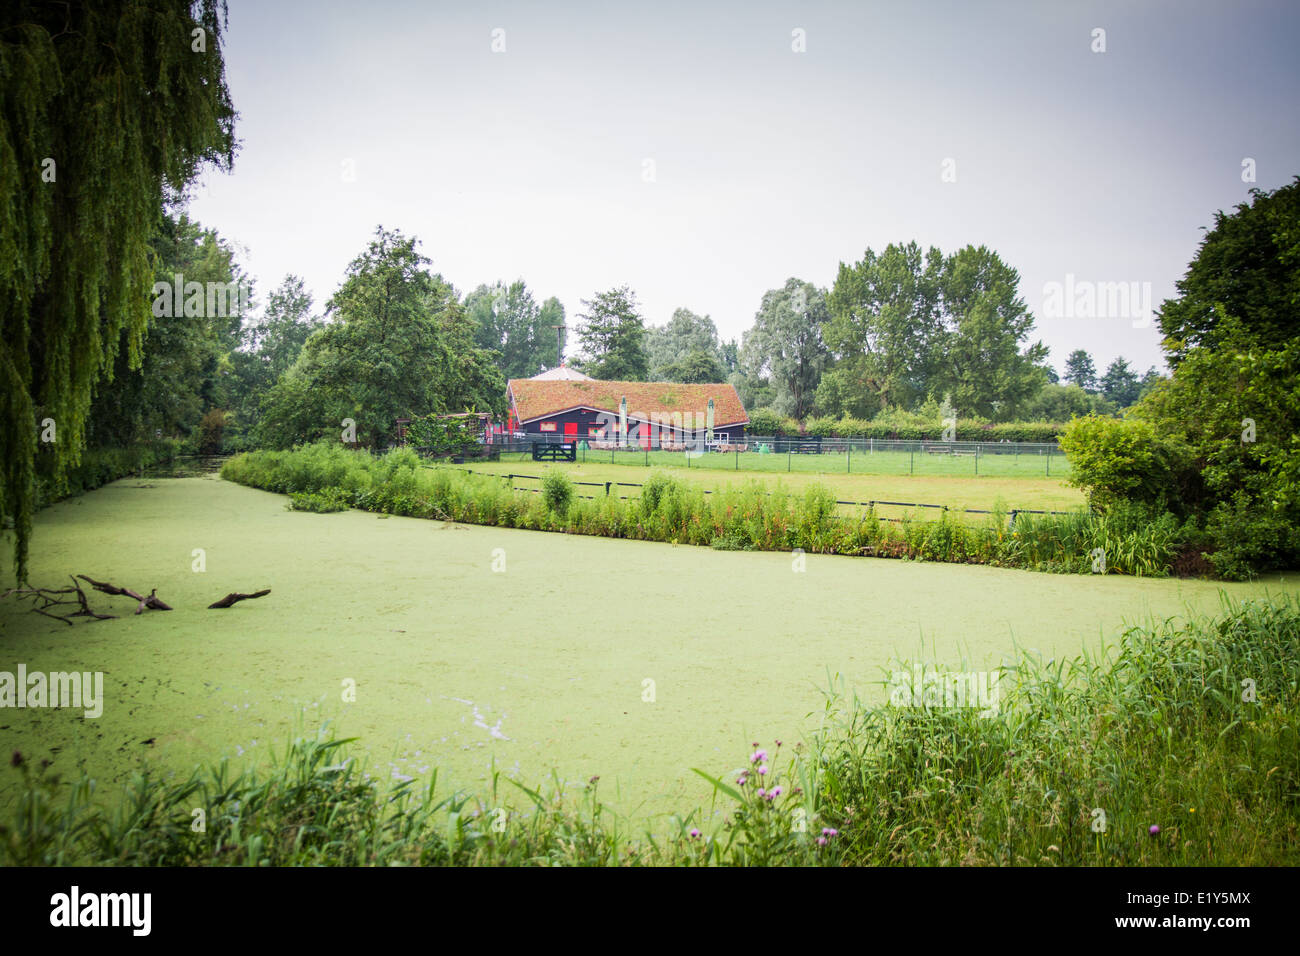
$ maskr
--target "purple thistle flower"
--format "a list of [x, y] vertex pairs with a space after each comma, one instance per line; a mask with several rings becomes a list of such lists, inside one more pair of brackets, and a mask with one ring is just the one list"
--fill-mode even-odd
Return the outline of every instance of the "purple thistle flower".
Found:
[[689, 832], [689, 836], [693, 839], [698, 839], [700, 836], [700, 831], [696, 828], [692, 828]]
[[827, 843], [827, 839], [825, 836], [817, 837], [817, 844], [820, 846], [825, 846]]
[[765, 797], [766, 793], [764, 789], [760, 787], [757, 791], [758, 796]]
[[1152, 836], [1157, 836], [1160, 832], [1160, 827], [1153, 824], [1149, 829], [1149, 834]]
[[760, 775], [764, 775], [768, 772], [768, 768], [766, 764], [763, 764], [758, 767], [758, 771], [757, 771]]
[[838, 830], [831, 828], [823, 828], [822, 833], [824, 837], [832, 838], [838, 835]]
[[756, 763], [766, 759], [768, 753], [764, 750], [757, 750], [751, 757], [751, 763]]
[[783, 792], [783, 788], [781, 786], [777, 786], [772, 788], [769, 792], [772, 797], [779, 796]]

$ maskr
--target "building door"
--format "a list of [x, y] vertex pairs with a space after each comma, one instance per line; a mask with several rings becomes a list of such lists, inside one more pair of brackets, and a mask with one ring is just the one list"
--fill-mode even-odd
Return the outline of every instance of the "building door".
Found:
[[578, 422], [566, 422], [564, 425], [564, 440], [567, 442], [576, 442], [577, 438], [577, 432]]

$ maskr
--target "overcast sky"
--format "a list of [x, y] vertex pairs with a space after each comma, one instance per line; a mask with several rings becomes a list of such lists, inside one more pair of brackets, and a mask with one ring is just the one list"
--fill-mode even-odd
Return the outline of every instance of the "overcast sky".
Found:
[[[242, 144], [231, 175], [207, 175], [191, 213], [241, 248], [261, 298], [289, 272], [303, 276], [320, 310], [379, 223], [418, 236], [434, 266], [464, 294], [480, 284], [523, 277], [539, 302], [555, 294], [573, 319], [594, 292], [627, 283], [639, 298], [648, 325], [664, 324], [678, 306], [712, 316], [724, 338], [749, 328], [764, 292], [795, 276], [829, 288], [841, 261], [856, 262], [864, 250], [912, 240], [950, 252], [967, 244], [990, 246], [1021, 274], [1021, 292], [1058, 369], [1074, 347], [1092, 351], [1099, 370], [1120, 354], [1142, 369], [1161, 362], [1157, 329], [1136, 314], [1047, 317], [1047, 283], [1149, 282], [1154, 305], [1172, 293], [1214, 212], [1245, 200], [1251, 186], [1274, 189], [1300, 171], [1300, 4], [1281, 2], [761, 2], [291, 2], [232, 0], [224, 54]], [[1242, 181], [1245, 159], [1254, 160], [1256, 183]]]

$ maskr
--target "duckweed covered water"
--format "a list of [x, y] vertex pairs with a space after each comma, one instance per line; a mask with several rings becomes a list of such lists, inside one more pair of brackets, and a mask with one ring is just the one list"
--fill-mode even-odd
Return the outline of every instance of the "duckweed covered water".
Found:
[[[94, 605], [124, 616], [68, 626], [30, 613], [12, 598], [0, 603], [0, 670], [105, 672], [104, 716], [88, 721], [79, 710], [0, 709], [0, 746], [51, 761], [66, 778], [86, 768], [109, 794], [143, 763], [178, 771], [227, 756], [234, 764], [265, 759], [268, 746], [329, 719], [368, 751], [370, 772], [380, 778], [426, 777], [438, 767], [440, 785], [485, 790], [493, 767], [531, 786], [550, 778], [577, 783], [599, 774], [602, 795], [619, 811], [640, 816], [709, 804], [709, 788], [690, 768], [722, 773], [740, 765], [749, 742], [794, 741], [815, 725], [828, 673], [840, 673], [864, 698], [884, 700], [883, 671], [896, 655], [918, 656], [960, 669], [990, 670], [1019, 644], [1054, 656], [1072, 655], [1133, 623], [1217, 609], [1222, 590], [1236, 597], [1300, 591], [1296, 574], [1246, 586], [1172, 580], [1051, 575], [969, 566], [809, 555], [798, 573], [790, 557], [461, 525], [350, 512], [322, 515], [285, 511], [285, 498], [208, 477], [127, 479], [39, 514], [30, 581], [57, 588], [74, 572], [159, 595], [177, 610], [132, 616], [134, 601], [94, 593]], [[220, 611], [205, 608], [227, 592], [270, 587], [271, 595]], [[207, 570], [194, 571], [198, 548]], [[343, 699], [355, 681], [355, 702]]]

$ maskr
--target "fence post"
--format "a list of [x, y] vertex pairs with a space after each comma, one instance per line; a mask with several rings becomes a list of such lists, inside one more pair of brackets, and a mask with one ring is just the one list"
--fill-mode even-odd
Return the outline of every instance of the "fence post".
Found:
[[649, 445], [647, 444], [645, 448], [645, 464], [648, 468], [648, 459]]
[[1046, 475], [1050, 477], [1050, 469], [1051, 449], [1049, 448], [1047, 452], [1046, 459]]
[[605, 484], [605, 490], [607, 498], [610, 494], [612, 482], [608, 481]]
[[735, 468], [734, 470], [738, 471], [738, 467], [739, 453], [738, 446], [735, 451]]
[[846, 473], [851, 474], [851, 459], [852, 447], [850, 443], [847, 447], [847, 460]]
[[1010, 513], [1010, 517], [1009, 530], [1014, 530], [1017, 513], [1017, 509], [1013, 509]]
[[975, 474], [977, 477], [979, 473], [978, 470], [980, 450], [980, 447], [977, 443], [975, 450]]
[[909, 474], [914, 474], [914, 466], [915, 450], [914, 448], [910, 450], [910, 457]]
[[791, 468], [792, 452], [788, 445], [787, 458], [787, 470], [789, 474]]

